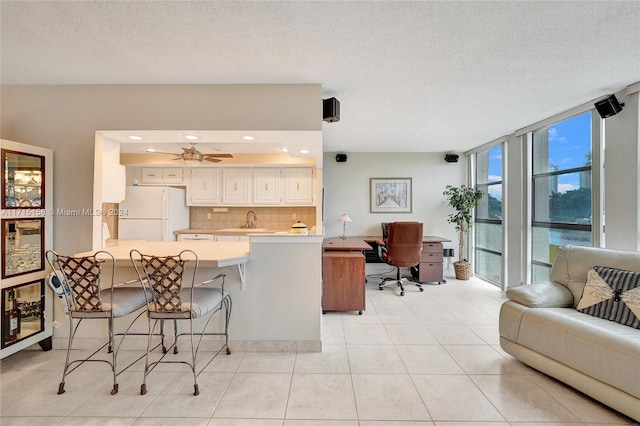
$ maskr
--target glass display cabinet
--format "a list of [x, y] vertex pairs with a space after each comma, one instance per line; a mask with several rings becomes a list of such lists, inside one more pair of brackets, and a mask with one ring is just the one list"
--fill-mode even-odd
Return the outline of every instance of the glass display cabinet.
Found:
[[0, 309], [2, 313], [0, 319], [2, 334], [0, 340], [0, 358], [3, 358], [37, 342], [45, 350], [51, 349], [52, 343], [53, 297], [46, 283], [48, 273], [44, 256], [46, 250], [52, 248], [53, 211], [52, 196], [52, 150], [5, 140], [0, 140], [1, 166], [0, 177], [1, 181], [0, 222], [1, 292]]
[[7, 149], [2, 149], [2, 159], [4, 168], [3, 172], [2, 199], [2, 209], [9, 209], [32, 208], [42, 208], [44, 191], [43, 190], [44, 156], [14, 151]]

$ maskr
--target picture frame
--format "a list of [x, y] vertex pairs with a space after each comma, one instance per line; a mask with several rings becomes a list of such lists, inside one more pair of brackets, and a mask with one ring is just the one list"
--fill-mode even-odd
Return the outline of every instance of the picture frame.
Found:
[[412, 178], [370, 178], [370, 213], [412, 213]]

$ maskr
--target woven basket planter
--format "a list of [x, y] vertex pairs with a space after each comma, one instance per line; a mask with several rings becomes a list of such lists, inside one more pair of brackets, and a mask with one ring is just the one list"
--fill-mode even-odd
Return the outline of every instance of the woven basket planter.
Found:
[[454, 262], [454, 267], [456, 279], [461, 280], [468, 280], [470, 277], [471, 269], [471, 265], [467, 262]]

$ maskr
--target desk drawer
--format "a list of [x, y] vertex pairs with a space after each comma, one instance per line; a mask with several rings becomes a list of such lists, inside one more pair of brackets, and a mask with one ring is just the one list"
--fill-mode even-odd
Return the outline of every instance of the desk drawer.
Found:
[[419, 268], [419, 282], [443, 282], [443, 267], [442, 263], [420, 263]]
[[439, 252], [425, 252], [424, 249], [421, 253], [420, 260], [421, 263], [425, 262], [429, 262], [432, 263], [437, 262], [442, 263], [443, 261], [443, 253], [441, 249]]
[[435, 253], [439, 253], [442, 255], [443, 251], [443, 247], [442, 243], [423, 243], [422, 246], [422, 251], [425, 252]]

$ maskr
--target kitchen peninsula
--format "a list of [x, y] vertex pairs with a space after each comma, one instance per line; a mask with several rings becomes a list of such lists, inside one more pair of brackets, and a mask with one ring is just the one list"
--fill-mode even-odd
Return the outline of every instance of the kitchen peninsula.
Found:
[[[105, 249], [116, 257], [118, 282], [135, 278], [129, 259], [129, 251], [135, 248], [146, 254], [171, 255], [190, 248], [198, 254], [200, 263], [197, 281], [203, 281], [219, 273], [226, 273], [226, 289], [231, 295], [233, 302], [229, 333], [232, 350], [253, 351], [321, 352], [322, 348], [321, 341], [321, 235], [296, 235], [269, 234], [250, 236], [250, 241], [182, 241], [160, 242], [147, 241], [116, 244]], [[89, 330], [88, 326], [83, 330], [79, 330], [79, 338], [87, 338], [106, 331], [101, 329]], [[138, 320], [136, 332], [146, 332], [146, 320]]]

